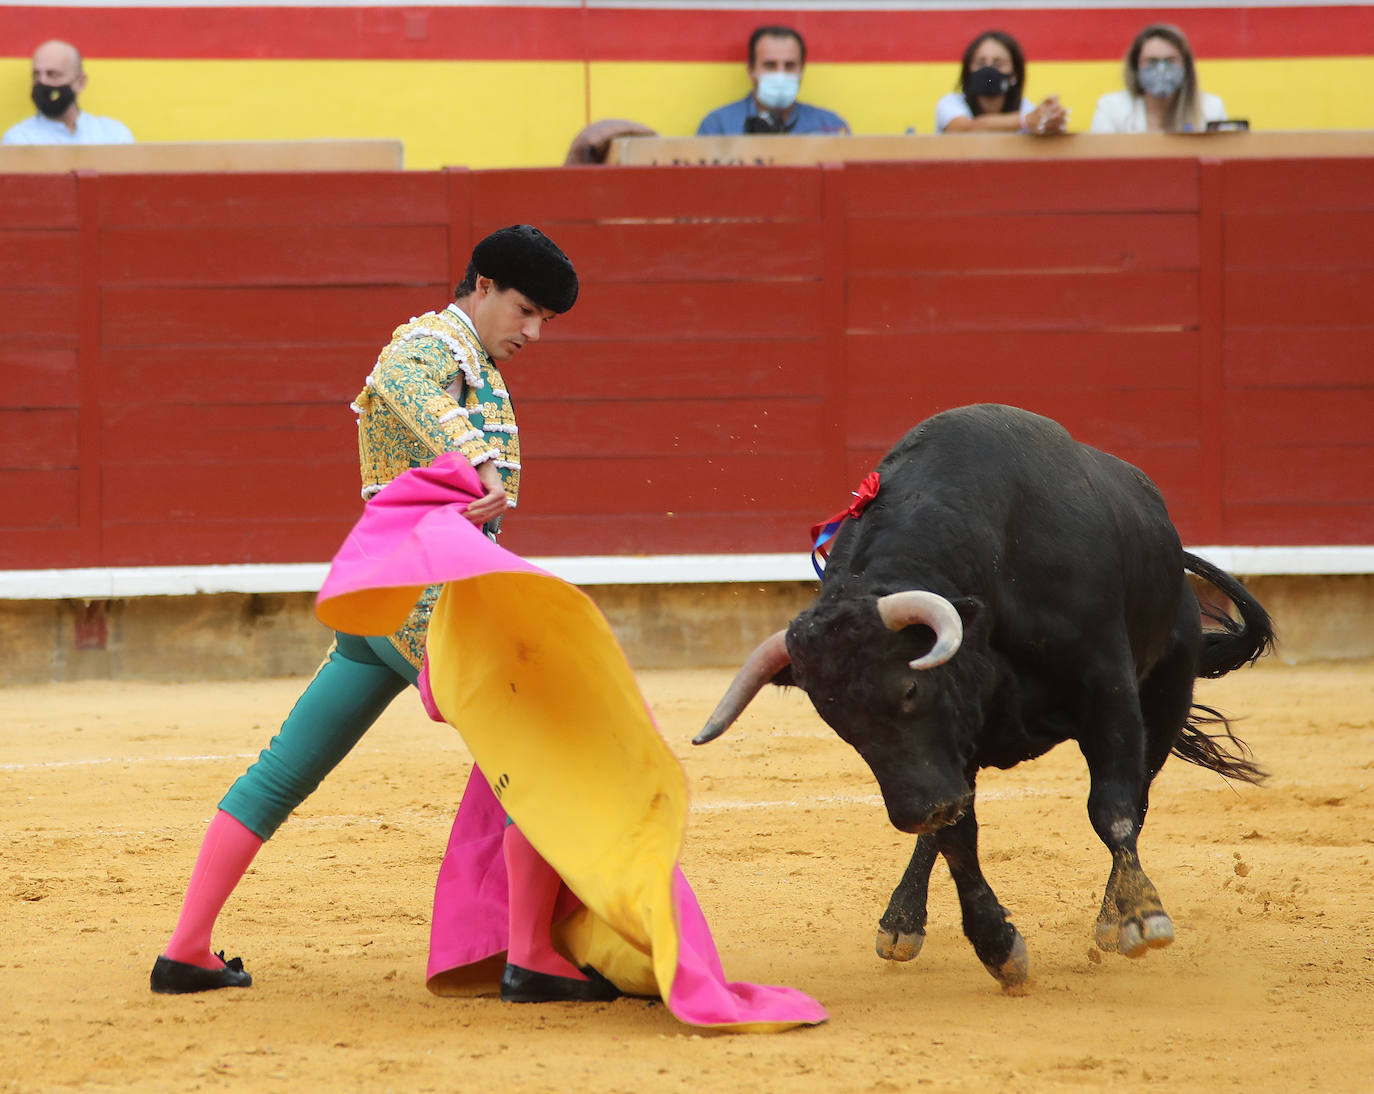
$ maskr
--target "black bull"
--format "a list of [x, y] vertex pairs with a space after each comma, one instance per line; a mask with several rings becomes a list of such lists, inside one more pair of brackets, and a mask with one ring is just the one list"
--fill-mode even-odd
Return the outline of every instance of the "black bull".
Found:
[[[1007, 987], [1023, 982], [1028, 966], [1025, 944], [984, 877], [978, 860], [974, 789], [979, 768], [1013, 766], [1070, 739], [1076, 741], [1091, 773], [1087, 813], [1113, 860], [1095, 932], [1098, 947], [1136, 957], [1173, 941], [1173, 926], [1139, 861], [1137, 847], [1152, 781], [1170, 753], [1225, 775], [1254, 783], [1262, 777], [1220, 713], [1192, 702], [1195, 678], [1220, 676], [1260, 657], [1274, 642], [1270, 618], [1234, 577], [1183, 550], [1159, 492], [1138, 468], [1072, 439], [1055, 421], [1007, 406], [977, 405], [938, 414], [912, 429], [881, 462], [878, 496], [836, 535], [817, 601], [753, 654], [697, 738], [701, 744], [723, 733], [765, 683], [804, 688], [822, 718], [863, 757], [877, 778], [892, 825], [919, 835], [911, 861], [878, 926], [877, 953], [893, 961], [915, 958], [924, 939], [928, 879], [937, 855], [945, 857], [958, 892], [965, 933], [987, 970]], [[1239, 616], [1200, 605], [1185, 572], [1196, 574], [1230, 599]]]

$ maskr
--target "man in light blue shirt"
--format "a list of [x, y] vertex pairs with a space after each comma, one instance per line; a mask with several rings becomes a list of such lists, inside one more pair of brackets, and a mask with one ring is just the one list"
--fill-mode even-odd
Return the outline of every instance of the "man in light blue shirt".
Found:
[[697, 136], [769, 133], [788, 134], [847, 134], [851, 131], [843, 118], [833, 112], [797, 101], [806, 58], [805, 42], [797, 31], [786, 26], [760, 26], [750, 36], [748, 70], [753, 88], [745, 98], [712, 111], [700, 122]]
[[80, 54], [70, 43], [51, 39], [39, 46], [33, 57], [31, 100], [39, 112], [9, 128], [0, 142], [8, 145], [95, 144], [116, 144], [131, 143], [135, 140], [129, 129], [119, 121], [82, 112], [77, 103], [77, 97], [88, 84]]

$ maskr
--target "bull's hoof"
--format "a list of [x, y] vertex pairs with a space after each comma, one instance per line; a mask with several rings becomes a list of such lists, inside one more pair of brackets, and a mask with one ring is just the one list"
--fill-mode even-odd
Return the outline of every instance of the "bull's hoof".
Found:
[[1006, 959], [999, 964], [985, 964], [985, 967], [991, 975], [1001, 983], [1004, 989], [1014, 989], [1024, 984], [1028, 978], [1029, 966], [1028, 952], [1025, 942], [1019, 932], [1015, 932], [1011, 950]]
[[1096, 941], [1099, 948], [1111, 952], [1118, 952], [1130, 958], [1142, 957], [1151, 949], [1162, 948], [1171, 944], [1175, 936], [1173, 923], [1166, 913], [1159, 912], [1145, 916], [1141, 921], [1129, 920], [1116, 924], [1098, 924]]
[[924, 932], [907, 933], [890, 931], [880, 928], [876, 937], [875, 948], [878, 956], [890, 961], [906, 962], [915, 959], [921, 951], [925, 937]]

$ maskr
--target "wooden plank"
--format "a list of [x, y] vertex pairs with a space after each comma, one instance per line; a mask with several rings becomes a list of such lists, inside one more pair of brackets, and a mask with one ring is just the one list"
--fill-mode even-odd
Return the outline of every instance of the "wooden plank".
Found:
[[176, 405], [120, 401], [105, 407], [102, 440], [106, 467], [163, 465], [191, 461], [206, 466], [276, 463], [281, 467], [292, 467], [307, 453], [312, 464], [357, 466], [355, 418], [337, 405]]
[[741, 460], [733, 454], [692, 452], [679, 457], [557, 459], [536, 463], [531, 459], [527, 475], [522, 478], [521, 510], [551, 516], [579, 516], [599, 513], [608, 519], [626, 514], [674, 514], [733, 513], [745, 515], [768, 510], [772, 505], [805, 506], [809, 499], [822, 503], [824, 491], [814, 485], [827, 481], [825, 459], [815, 452], [778, 454], [767, 453]]
[[1292, 211], [1302, 213], [1369, 209], [1374, 206], [1374, 158], [1362, 156], [1357, 158], [1300, 158], [1227, 161], [1223, 166], [1223, 203], [1227, 213]]
[[128, 144], [72, 144], [0, 146], [0, 173], [58, 174], [80, 170], [101, 175], [198, 172], [224, 175], [245, 172], [399, 172], [403, 166], [403, 143], [395, 139], [312, 139], [296, 141], [203, 141], [169, 142], [140, 141]]
[[62, 348], [37, 344], [22, 344], [15, 341], [0, 341], [0, 374], [5, 380], [0, 386], [0, 408], [43, 407], [74, 407], [78, 404], [76, 354], [74, 346]]
[[758, 553], [803, 553], [808, 549], [807, 530], [817, 520], [826, 518], [833, 509], [817, 515], [808, 510], [742, 512], [726, 511], [667, 517], [657, 514], [620, 514], [613, 516], [546, 516], [526, 511], [523, 507], [509, 518], [502, 535], [502, 545], [524, 556]]
[[558, 224], [556, 243], [569, 255], [583, 284], [632, 281], [674, 281], [707, 280], [748, 281], [781, 278], [818, 278], [822, 275], [819, 221], [743, 219], [731, 221], [663, 222], [574, 222]]
[[[1267, 448], [1279, 446], [1364, 446], [1374, 449], [1374, 375], [1369, 375], [1363, 388], [1298, 390], [1286, 389], [1256, 390], [1232, 393], [1225, 407], [1226, 436], [1229, 443], [1244, 451], [1254, 444]], [[1364, 477], [1374, 484], [1374, 462], [1362, 469]], [[1242, 453], [1237, 451], [1237, 459], [1244, 460]]]
[[101, 234], [103, 279], [107, 285], [230, 286], [435, 284], [448, 280], [447, 231], [445, 225], [339, 225], [107, 229]]
[[994, 273], [956, 277], [930, 275], [854, 274], [850, 279], [848, 326], [849, 333], [891, 331], [1018, 330], [1032, 331], [1193, 329], [1198, 325], [1198, 278], [1194, 273], [1145, 271], [1108, 274], [1052, 273], [1030, 278], [1021, 275]]
[[154, 474], [147, 463], [109, 463], [103, 468], [102, 494], [106, 530], [117, 525], [142, 524], [165, 526], [170, 546], [186, 533], [172, 530], [171, 525], [192, 525], [202, 522], [227, 522], [247, 526], [285, 521], [329, 521], [353, 510], [359, 491], [356, 462], [330, 451], [285, 470], [279, 461], [254, 462], [243, 457], [236, 463], [193, 464], [172, 462], [158, 465]]
[[1345, 504], [1295, 503], [1288, 504], [1227, 504], [1224, 514], [1226, 542], [1260, 546], [1298, 546], [1367, 545], [1374, 540], [1374, 520], [1370, 503]]
[[[74, 469], [78, 463], [77, 425], [78, 416], [75, 409], [0, 409], [0, 468], [35, 470]], [[7, 499], [6, 506], [14, 500]]]
[[537, 468], [539, 458], [643, 458], [715, 455], [752, 459], [763, 454], [806, 454], [819, 444], [824, 432], [823, 408], [819, 399], [776, 400], [771, 398], [724, 400], [686, 397], [676, 399], [603, 402], [565, 402], [558, 400], [520, 400], [517, 409], [523, 438], [522, 450]]
[[7, 528], [0, 538], [0, 569], [15, 570], [33, 570], [76, 567], [83, 564], [83, 556], [79, 530], [73, 527], [31, 529]]
[[847, 164], [846, 172], [849, 191], [847, 212], [851, 217], [907, 215], [914, 206], [949, 214], [1024, 213], [1192, 212], [1198, 208], [1197, 164], [1185, 159], [1156, 160], [1124, 159], [1093, 161], [1034, 161], [1030, 160]]
[[[101, 365], [110, 383], [130, 402], [163, 401], [170, 404], [201, 405], [328, 403], [342, 416], [349, 417], [349, 403], [359, 394], [381, 348], [389, 341], [390, 329], [379, 332], [375, 341], [281, 346], [202, 346], [156, 345], [137, 348], [104, 348]], [[409, 316], [398, 313], [397, 324]]]
[[272, 226], [296, 228], [345, 225], [402, 226], [445, 224], [448, 218], [442, 175], [434, 172], [320, 172], [308, 173], [279, 173], [110, 175], [102, 180], [101, 223], [104, 228], [191, 228], [214, 229]]
[[112, 524], [105, 528], [105, 564], [114, 566], [223, 564], [227, 561], [246, 564], [327, 562], [337, 550], [361, 510], [361, 500], [357, 508], [332, 519], [267, 519], [251, 522], [219, 520], [167, 525], [162, 523]]
[[12, 345], [16, 342], [40, 346], [45, 349], [73, 347], [77, 342], [72, 316], [79, 296], [77, 287], [65, 288], [23, 289], [0, 289], [0, 339]]
[[1078, 439], [1114, 453], [1124, 448], [1195, 447], [1201, 426], [1195, 394], [1168, 389], [1136, 389], [1116, 399], [1105, 399], [1102, 391], [1048, 388], [1036, 384], [1032, 374], [1013, 381], [980, 376], [944, 377], [885, 400], [875, 398], [855, 399], [850, 403], [847, 434], [850, 444], [885, 450], [914, 425], [937, 412], [978, 402], [1003, 402], [1058, 421]]
[[428, 285], [252, 288], [106, 288], [103, 293], [103, 342], [106, 349], [116, 348], [221, 345], [273, 347], [282, 352], [295, 345], [369, 343], [381, 348], [397, 325], [411, 317], [444, 305], [452, 290], [448, 285], [437, 283]]
[[34, 230], [0, 229], [0, 289], [26, 289], [63, 288], [74, 284], [77, 279], [77, 241], [75, 232], [64, 230]]
[[68, 175], [23, 175], [0, 172], [0, 229], [12, 229], [28, 231], [45, 230], [71, 230], [77, 228], [76, 195], [75, 177]]
[[813, 168], [790, 169], [738, 167], [725, 171], [710, 167], [641, 167], [591, 170], [541, 169], [492, 170], [474, 173], [473, 219], [476, 238], [511, 223], [532, 223], [549, 229], [550, 236], [562, 244], [556, 226], [569, 221], [622, 222], [633, 220], [697, 218], [733, 220], [820, 220], [821, 196], [819, 173]]
[[[46, 469], [26, 469], [0, 468], [0, 492], [6, 499], [5, 505], [0, 507], [0, 528], [7, 529], [5, 540], [12, 529], [73, 529], [78, 525], [80, 516], [78, 472], [73, 467]], [[28, 565], [47, 565], [39, 559]]]
[[1191, 214], [1131, 213], [1101, 214], [1003, 214], [994, 207], [983, 214], [855, 216], [848, 219], [847, 269], [851, 272], [941, 271], [1140, 270], [1197, 269], [1198, 260], [1197, 218]]
[[602, 287], [592, 286], [580, 296], [575, 309], [557, 319], [559, 339], [644, 339], [656, 344], [666, 340], [740, 338], [772, 339], [782, 337], [819, 336], [824, 332], [821, 283], [776, 281], [739, 283], [679, 281], [675, 282], [626, 283]]
[[1374, 542], [1374, 478], [1368, 471], [1374, 464], [1374, 440], [1367, 437], [1363, 443], [1338, 444], [1312, 443], [1250, 443], [1226, 467], [1226, 500], [1228, 505], [1253, 504], [1289, 504], [1364, 505], [1370, 538], [1364, 542]]
[[907, 390], [918, 391], [930, 381], [962, 379], [985, 390], [993, 388], [993, 397], [974, 401], [996, 401], [995, 388], [1007, 384], [1120, 395], [1140, 388], [1166, 388], [1191, 391], [1197, 385], [1199, 361], [1198, 335], [1191, 331], [990, 331], [979, 330], [851, 334], [850, 357], [862, 366], [854, 369], [848, 386], [862, 396], [877, 399]]
[[620, 341], [604, 340], [571, 341], [564, 339], [560, 319], [548, 327], [539, 345], [521, 354], [516, 365], [502, 372], [511, 385], [519, 412], [529, 398], [555, 398], [561, 401], [616, 399], [654, 399], [708, 393], [719, 399], [771, 397], [780, 399], [816, 395], [815, 372], [822, 357], [819, 338], [778, 336], [765, 340], [742, 338]]
[[1270, 329], [1288, 327], [1360, 327], [1374, 333], [1374, 316], [1369, 303], [1374, 296], [1374, 267], [1364, 269], [1230, 270], [1225, 281], [1225, 312], [1228, 328]]
[[1306, 388], [1367, 386], [1371, 381], [1371, 344], [1374, 334], [1368, 326], [1341, 328], [1228, 330], [1222, 340], [1227, 388], [1254, 387]]
[[1374, 199], [1368, 209], [1319, 212], [1302, 210], [1256, 213], [1227, 213], [1224, 219], [1225, 259], [1228, 269], [1247, 268], [1374, 268]]

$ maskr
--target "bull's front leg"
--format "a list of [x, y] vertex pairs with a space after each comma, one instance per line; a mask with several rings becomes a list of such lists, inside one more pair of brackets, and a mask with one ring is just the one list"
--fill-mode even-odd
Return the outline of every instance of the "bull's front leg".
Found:
[[945, 858], [956, 886], [961, 908], [964, 932], [987, 971], [1007, 989], [1023, 984], [1028, 977], [1028, 952], [1023, 938], [1008, 918], [1008, 912], [1000, 903], [982, 873], [977, 850], [977, 823], [974, 809], [972, 805], [956, 823], [935, 833], [936, 848]]
[[880, 919], [876, 940], [876, 952], [882, 958], [894, 961], [910, 961], [920, 953], [925, 937], [929, 880], [932, 868], [938, 854], [933, 835], [925, 834], [918, 837], [911, 859], [900, 882], [893, 892], [886, 910]]
[[1149, 949], [1167, 946], [1174, 940], [1174, 926], [1162, 905], [1159, 894], [1140, 864], [1137, 845], [1146, 810], [1148, 783], [1142, 747], [1122, 747], [1119, 740], [1113, 748], [1082, 746], [1092, 779], [1087, 811], [1095, 831], [1112, 854], [1112, 865], [1095, 929], [1095, 942], [1100, 949], [1133, 957], [1143, 956]]

